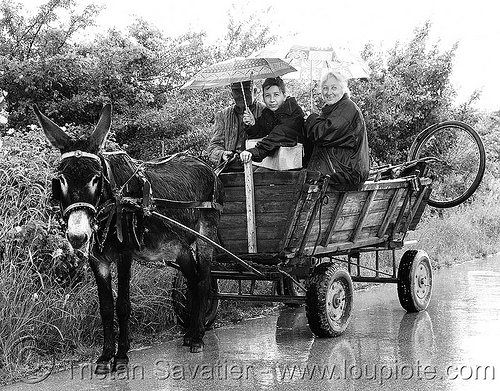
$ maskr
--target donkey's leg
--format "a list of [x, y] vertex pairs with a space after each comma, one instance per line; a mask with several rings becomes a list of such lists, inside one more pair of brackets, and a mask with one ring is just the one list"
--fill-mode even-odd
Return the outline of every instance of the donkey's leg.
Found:
[[111, 284], [110, 263], [105, 260], [92, 257], [90, 259], [90, 265], [95, 277], [97, 285], [99, 299], [100, 311], [103, 329], [103, 351], [97, 362], [95, 373], [108, 373], [111, 369], [111, 360], [113, 359], [115, 352], [115, 338], [113, 326], [114, 316], [114, 307]]
[[[193, 303], [191, 315], [191, 328], [192, 332], [191, 351], [194, 353], [203, 351], [204, 346], [203, 337], [205, 333], [205, 319], [208, 307], [208, 302], [211, 289], [211, 262], [214, 250], [210, 244], [201, 239], [197, 239], [195, 247], [195, 265], [197, 277], [196, 284], [193, 294]], [[213, 240], [216, 238], [218, 216], [217, 212], [211, 211], [202, 215], [198, 229], [201, 234]]]
[[190, 250], [190, 249], [183, 248], [177, 256], [177, 262], [179, 265], [182, 272], [186, 279], [186, 282], [190, 297], [190, 301], [186, 301], [186, 305], [190, 307], [189, 320], [189, 324], [187, 328], [186, 332], [184, 336], [184, 346], [191, 346], [192, 337], [193, 333], [192, 326], [193, 323], [192, 318], [192, 310], [193, 302], [195, 301], [193, 296], [196, 289], [196, 284], [198, 277], [194, 262], [194, 259]]
[[130, 298], [130, 290], [131, 268], [132, 258], [131, 254], [127, 253], [126, 254], [122, 254], [117, 264], [118, 286], [118, 291], [116, 303], [116, 310], [119, 326], [118, 350], [116, 355], [115, 366], [126, 366], [129, 361], [127, 354], [130, 347], [129, 332], [129, 321], [131, 309]]
[[206, 254], [207, 250], [205, 245], [198, 240], [197, 245], [196, 258], [195, 265], [197, 273], [197, 278], [193, 293], [193, 302], [191, 314], [191, 322], [190, 326], [192, 338], [191, 343], [191, 352], [194, 353], [202, 352], [204, 348], [203, 338], [205, 333], [205, 319], [208, 307], [208, 300], [211, 289], [211, 275], [210, 264], [211, 256], [207, 257]]

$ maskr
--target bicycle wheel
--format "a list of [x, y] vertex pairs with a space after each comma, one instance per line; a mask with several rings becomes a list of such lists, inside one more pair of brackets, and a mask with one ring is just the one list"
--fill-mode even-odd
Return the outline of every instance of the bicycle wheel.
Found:
[[432, 126], [426, 129], [419, 134], [411, 146], [409, 154], [409, 160], [415, 160], [429, 157], [428, 170], [428, 176], [433, 180], [432, 189], [428, 203], [431, 207], [446, 208], [457, 206], [469, 198], [475, 191], [481, 182], [485, 169], [486, 159], [484, 146], [479, 135], [473, 128], [466, 124], [458, 121], [447, 121]]

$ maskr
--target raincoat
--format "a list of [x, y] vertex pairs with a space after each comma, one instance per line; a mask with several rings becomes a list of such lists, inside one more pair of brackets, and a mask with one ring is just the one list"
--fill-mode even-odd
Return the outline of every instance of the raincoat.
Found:
[[366, 127], [363, 116], [357, 105], [345, 94], [340, 100], [332, 105], [324, 105], [321, 114], [310, 114], [305, 123], [306, 136], [314, 143], [312, 154], [307, 169], [311, 171], [319, 171], [324, 174], [329, 174], [333, 182], [344, 184], [351, 184], [362, 183], [367, 179], [369, 172], [369, 154]]
[[[245, 126], [242, 121], [243, 113], [239, 111], [237, 106], [233, 105], [217, 112], [215, 115], [215, 122], [213, 135], [207, 147], [203, 153], [213, 165], [217, 165], [221, 162], [223, 151], [237, 151], [242, 152], [245, 148], [245, 142], [247, 138], [245, 130]], [[256, 119], [260, 117], [265, 106], [263, 103], [257, 101], [248, 107]]]
[[294, 146], [304, 141], [303, 131], [304, 119], [304, 113], [294, 97], [287, 97], [281, 106], [274, 112], [266, 107], [259, 118], [256, 118], [256, 123], [245, 130], [249, 139], [264, 138], [258, 142], [254, 148], [247, 149], [252, 153], [252, 160], [256, 162], [261, 162], [266, 156], [270, 156], [275, 153], [280, 146]]

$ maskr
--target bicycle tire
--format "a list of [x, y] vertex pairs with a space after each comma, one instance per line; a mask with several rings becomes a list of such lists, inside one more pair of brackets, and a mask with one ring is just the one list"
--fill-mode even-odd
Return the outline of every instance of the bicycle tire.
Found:
[[410, 148], [409, 161], [429, 157], [433, 157], [437, 159], [435, 163], [428, 163], [430, 176], [433, 180], [433, 190], [430, 195], [428, 205], [438, 208], [448, 208], [457, 206], [467, 200], [477, 189], [480, 184], [484, 174], [486, 163], [486, 153], [481, 138], [474, 128], [460, 121], [447, 121], [430, 126], [419, 133]]

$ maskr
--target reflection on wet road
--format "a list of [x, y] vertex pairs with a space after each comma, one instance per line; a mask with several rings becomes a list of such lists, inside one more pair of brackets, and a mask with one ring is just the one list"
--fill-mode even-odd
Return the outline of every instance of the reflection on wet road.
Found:
[[5, 390], [27, 389], [40, 390], [69, 389], [73, 391], [93, 389], [124, 390], [223, 390], [229, 389], [248, 390], [364, 390], [383, 389], [414, 390], [500, 390], [500, 260], [499, 257], [473, 261], [435, 273], [433, 298], [427, 311], [408, 315], [399, 304], [395, 285], [386, 285], [355, 292], [353, 316], [349, 327], [341, 337], [330, 339], [315, 338], [309, 329], [303, 308], [284, 308], [279, 315], [256, 319], [207, 332], [205, 353], [192, 355], [178, 340], [131, 353], [131, 364], [128, 373], [104, 377], [91, 374], [91, 364], [68, 371], [51, 375], [46, 381], [35, 385], [15, 385]]

